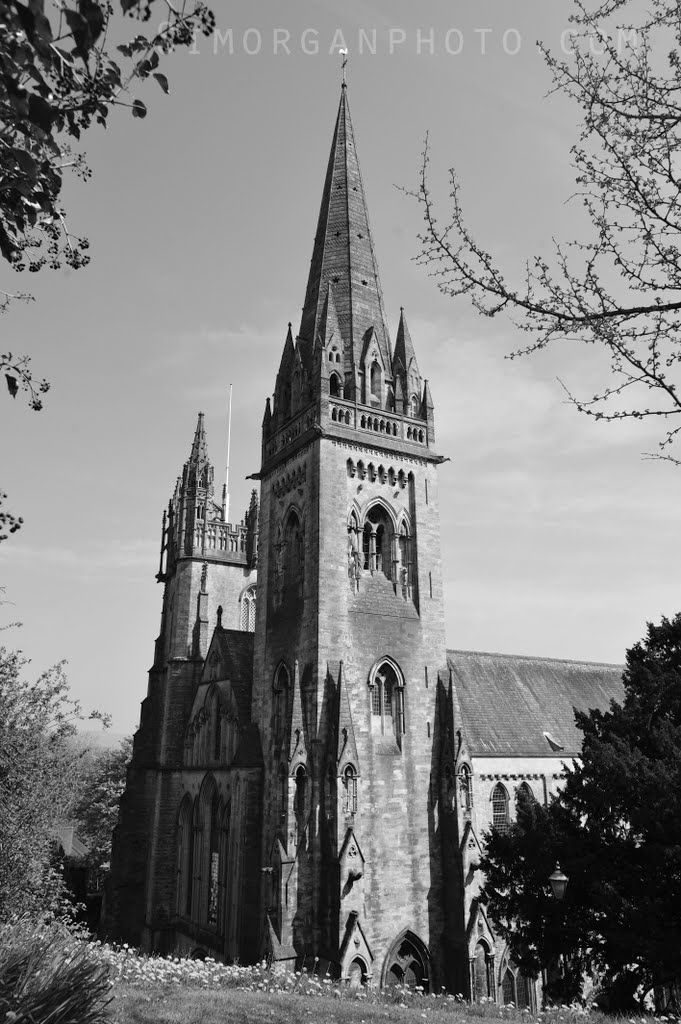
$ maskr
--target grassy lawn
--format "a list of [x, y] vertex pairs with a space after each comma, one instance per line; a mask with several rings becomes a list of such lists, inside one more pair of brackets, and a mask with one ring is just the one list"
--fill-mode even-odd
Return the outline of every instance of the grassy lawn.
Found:
[[[359, 1000], [300, 995], [281, 992], [256, 992], [240, 989], [216, 991], [160, 986], [155, 990], [118, 985], [114, 989], [115, 999], [111, 1006], [116, 1024], [274, 1024], [303, 1024], [307, 1021], [328, 1024], [382, 1024], [393, 1019], [403, 1024], [426, 1024], [427, 1020], [439, 1021], [454, 1016], [429, 1007], [421, 1001], [415, 1006], [381, 1005]], [[460, 1011], [455, 1015], [460, 1019]]]
[[[417, 999], [407, 1006], [379, 1000], [348, 997], [337, 998], [273, 991], [263, 992], [237, 988], [209, 991], [199, 988], [163, 985], [128, 985], [118, 982], [113, 990], [112, 1017], [116, 1024], [276, 1024], [383, 1024], [390, 1021], [402, 1024], [476, 1024], [492, 1020], [534, 1024], [538, 1018], [545, 1024], [576, 1024], [577, 1020], [585, 1021], [587, 1016], [566, 1008], [535, 1016], [528, 1013], [498, 1006], [461, 1005], [423, 998]], [[602, 1024], [604, 1018], [599, 1013], [590, 1013], [587, 1024]]]

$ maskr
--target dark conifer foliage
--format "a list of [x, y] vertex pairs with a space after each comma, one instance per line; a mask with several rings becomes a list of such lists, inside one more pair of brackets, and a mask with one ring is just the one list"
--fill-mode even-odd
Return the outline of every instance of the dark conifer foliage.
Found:
[[[625, 695], [621, 705], [613, 702], [609, 711], [575, 715], [584, 736], [582, 761], [567, 771], [566, 786], [546, 809], [519, 793], [516, 822], [505, 835], [492, 830], [482, 867], [487, 877], [484, 895], [494, 919], [511, 945], [514, 960], [530, 974], [549, 971], [548, 998], [563, 1001], [579, 995], [583, 972], [593, 970], [603, 978], [613, 1008], [624, 1009], [635, 1004], [635, 998], [653, 989], [658, 1006], [678, 1005], [681, 970], [681, 613], [656, 625], [648, 624], [646, 637], [628, 651], [624, 675]], [[564, 901], [552, 897], [547, 879], [558, 860], [569, 881]]]

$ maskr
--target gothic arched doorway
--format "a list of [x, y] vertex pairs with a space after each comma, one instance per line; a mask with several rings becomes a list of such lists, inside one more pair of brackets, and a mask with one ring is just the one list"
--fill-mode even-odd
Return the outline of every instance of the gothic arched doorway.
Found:
[[383, 986], [388, 987], [405, 984], [413, 988], [419, 986], [428, 991], [430, 987], [430, 958], [426, 947], [414, 933], [407, 931], [400, 936], [393, 945], [385, 961], [383, 977]]

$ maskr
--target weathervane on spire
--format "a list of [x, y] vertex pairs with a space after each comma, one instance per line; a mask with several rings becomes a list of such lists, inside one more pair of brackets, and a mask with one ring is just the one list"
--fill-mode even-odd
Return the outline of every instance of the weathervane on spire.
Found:
[[340, 49], [339, 53], [342, 57], [342, 82], [343, 86], [346, 86], [346, 68], [348, 61], [348, 49]]

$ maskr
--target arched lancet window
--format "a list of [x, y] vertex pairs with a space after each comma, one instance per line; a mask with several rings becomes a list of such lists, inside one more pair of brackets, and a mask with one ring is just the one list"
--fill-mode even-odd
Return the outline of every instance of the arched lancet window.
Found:
[[341, 388], [340, 379], [337, 373], [331, 373], [329, 380], [329, 392], [331, 397], [341, 397]]
[[512, 1004], [516, 1005], [515, 979], [511, 971], [507, 968], [504, 973], [502, 981], [502, 994], [503, 1004], [506, 1005]]
[[363, 533], [363, 568], [373, 573], [383, 573], [388, 579], [392, 579], [393, 570], [391, 549], [392, 545], [393, 529], [391, 520], [385, 508], [380, 505], [374, 505], [369, 511], [365, 523]]
[[256, 586], [252, 585], [242, 593], [240, 601], [240, 629], [243, 631], [254, 632], [255, 628], [256, 596]]
[[410, 415], [413, 417], [417, 417], [419, 414], [420, 403], [418, 398], [415, 394], [411, 396], [410, 403]]
[[488, 998], [491, 994], [489, 958], [487, 949], [483, 942], [478, 942], [475, 948], [475, 955], [473, 965], [473, 999], [477, 1001]]
[[193, 870], [193, 848], [194, 844], [193, 829], [193, 807], [191, 799], [188, 794], [183, 798], [178, 816], [177, 868], [178, 874], [177, 897], [177, 910], [180, 915], [190, 917], [192, 909]]
[[191, 845], [189, 890], [187, 905], [187, 915], [194, 920], [198, 920], [201, 913], [201, 891], [203, 875], [203, 866], [204, 817], [201, 800], [198, 796], [194, 801], [192, 819], [192, 840]]
[[531, 1008], [531, 982], [521, 973], [513, 962], [509, 962], [503, 974], [501, 984], [503, 1003], [507, 1005], [512, 1003], [519, 1009]]
[[222, 815], [221, 828], [221, 882], [222, 888], [221, 905], [219, 910], [221, 929], [224, 935], [227, 931], [226, 922], [226, 917], [229, 911], [231, 901], [230, 882], [230, 840], [231, 818], [231, 800], [226, 806]]
[[380, 401], [381, 399], [382, 377], [381, 368], [378, 362], [374, 361], [371, 366], [370, 373], [370, 383], [371, 395]]
[[221, 816], [218, 796], [216, 792], [211, 802], [210, 809], [209, 832], [208, 894], [207, 920], [209, 925], [217, 928], [220, 897], [220, 820]]
[[343, 813], [347, 815], [356, 813], [357, 809], [357, 773], [352, 765], [347, 765], [344, 770], [342, 778], [343, 794]]
[[462, 763], [458, 771], [459, 785], [460, 805], [464, 813], [470, 812], [472, 806], [472, 781], [471, 770], [467, 763]]
[[427, 991], [429, 987], [429, 967], [427, 951], [419, 939], [412, 932], [407, 932], [393, 947], [387, 958], [387, 967], [385, 975], [385, 986], [390, 987], [397, 985], [406, 985], [411, 988], [422, 987]]
[[492, 826], [502, 832], [507, 832], [509, 825], [509, 803], [508, 794], [505, 788], [501, 783], [497, 783], [492, 793]]
[[288, 789], [289, 781], [288, 772], [286, 766], [282, 764], [279, 769], [279, 790], [278, 795], [280, 818], [280, 824], [283, 831], [286, 831], [286, 824], [288, 808]]
[[522, 782], [517, 789], [516, 800], [523, 799], [527, 801], [536, 801], [536, 798], [530, 785], [526, 782]]
[[277, 670], [273, 683], [273, 735], [274, 741], [277, 745], [282, 742], [287, 714], [290, 676], [286, 666], [282, 663]]
[[403, 680], [396, 667], [390, 661], [386, 660], [377, 665], [373, 671], [370, 678], [372, 717], [380, 724], [380, 731], [385, 734], [393, 733], [399, 745], [401, 745], [401, 738], [405, 731], [404, 694]]
[[302, 526], [295, 510], [291, 509], [286, 522], [283, 541], [284, 549], [284, 562], [285, 584], [288, 597], [302, 597], [303, 593], [304, 567], [304, 543]]

